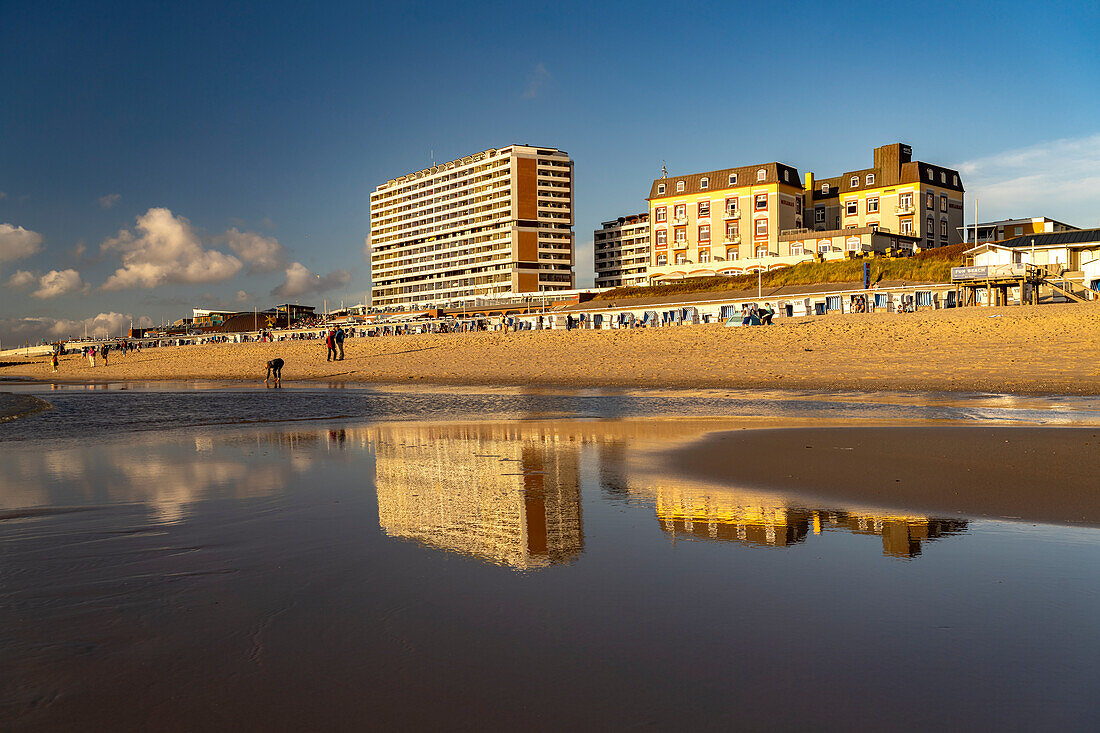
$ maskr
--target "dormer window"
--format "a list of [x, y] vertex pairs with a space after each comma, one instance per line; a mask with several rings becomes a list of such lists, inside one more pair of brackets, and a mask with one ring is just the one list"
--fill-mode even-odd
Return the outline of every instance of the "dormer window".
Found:
[[959, 184], [959, 180], [957, 174], [953, 176], [953, 185], [958, 186]]
[[705, 189], [709, 188], [709, 178], [705, 177], [703, 177], [700, 182], [700, 187], [701, 189]]
[[926, 173], [928, 180], [932, 181], [934, 178], [933, 172], [931, 168], [927, 168]]
[[940, 173], [940, 179], [942, 184], [946, 184], [946, 173], [942, 171]]
[[662, 195], [666, 193], [666, 188], [665, 184], [661, 183], [663, 184], [659, 184], [657, 189], [658, 195]]
[[759, 169], [757, 172], [757, 182], [761, 182], [766, 180], [766, 169]]
[[729, 175], [728, 181], [728, 185], [733, 186], [737, 184], [737, 174], [734, 173]]
[[866, 177], [866, 185], [873, 185], [875, 182], [875, 175], [873, 174], [867, 174]]
[[684, 191], [685, 187], [685, 182], [681, 180], [676, 182], [676, 191], [679, 193]]
[[825, 183], [823, 183], [821, 187], [821, 192], [824, 196], [825, 195], [829, 194], [830, 189], [829, 184]]
[[857, 188], [859, 184], [859, 177], [857, 176], [852, 176], [850, 180], [850, 187], [855, 188]]
[[784, 170], [783, 174], [783, 178], [785, 182], [789, 182], [789, 172], [790, 171]]

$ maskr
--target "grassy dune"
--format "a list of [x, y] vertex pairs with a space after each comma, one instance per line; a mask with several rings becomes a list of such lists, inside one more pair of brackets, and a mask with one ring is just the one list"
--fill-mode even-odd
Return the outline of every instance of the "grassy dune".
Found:
[[[871, 282], [898, 280], [917, 282], [945, 282], [949, 280], [951, 267], [963, 265], [964, 244], [924, 251], [913, 257], [895, 259], [877, 258], [871, 260]], [[862, 280], [863, 259], [855, 259], [832, 262], [808, 262], [764, 273], [761, 283], [766, 287], [856, 282]], [[608, 300], [620, 300], [633, 297], [650, 297], [698, 292], [716, 292], [754, 288], [757, 283], [757, 274], [736, 276], [713, 276], [687, 279], [666, 284], [644, 287], [620, 287], [602, 294], [599, 299]]]

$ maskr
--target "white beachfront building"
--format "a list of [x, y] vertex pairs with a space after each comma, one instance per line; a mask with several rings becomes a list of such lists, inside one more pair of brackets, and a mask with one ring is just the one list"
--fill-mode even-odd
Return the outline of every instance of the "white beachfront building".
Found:
[[1030, 264], [1055, 269], [1066, 279], [1094, 291], [1100, 291], [1100, 228], [1036, 234], [1013, 238], [999, 243], [982, 243], [966, 251], [969, 265], [991, 267]]

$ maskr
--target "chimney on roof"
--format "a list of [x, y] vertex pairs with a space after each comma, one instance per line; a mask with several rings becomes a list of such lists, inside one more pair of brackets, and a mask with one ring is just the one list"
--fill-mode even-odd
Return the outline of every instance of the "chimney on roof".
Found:
[[874, 168], [880, 170], [884, 185], [891, 185], [899, 183], [901, 174], [901, 166], [912, 161], [912, 147], [903, 143], [896, 143], [883, 146], [874, 149]]

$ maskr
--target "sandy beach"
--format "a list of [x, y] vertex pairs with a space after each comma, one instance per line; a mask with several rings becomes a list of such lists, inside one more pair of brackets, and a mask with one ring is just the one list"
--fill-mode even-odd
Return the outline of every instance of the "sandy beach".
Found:
[[570, 387], [755, 388], [923, 391], [981, 391], [1029, 394], [1100, 394], [1100, 304], [957, 309], [907, 314], [834, 315], [804, 319], [782, 319], [772, 327], [729, 327], [709, 325], [651, 329], [423, 335], [350, 339], [346, 344], [346, 360], [327, 363], [321, 341], [293, 341], [259, 344], [221, 344], [150, 349], [124, 356], [112, 352], [109, 366], [90, 367], [78, 354], [64, 357], [56, 375], [46, 360], [0, 368], [0, 376], [69, 381], [200, 379], [263, 380], [265, 361], [277, 356], [285, 359], [284, 381], [324, 380], [375, 383], [497, 384]]
[[696, 480], [797, 496], [801, 502], [838, 501], [879, 507], [958, 516], [1100, 526], [1100, 493], [1096, 489], [1095, 467], [1100, 463], [1100, 429], [987, 426], [879, 426], [867, 428], [839, 427], [756, 430], [717, 433], [702, 441], [674, 451], [670, 456], [670, 467]]

